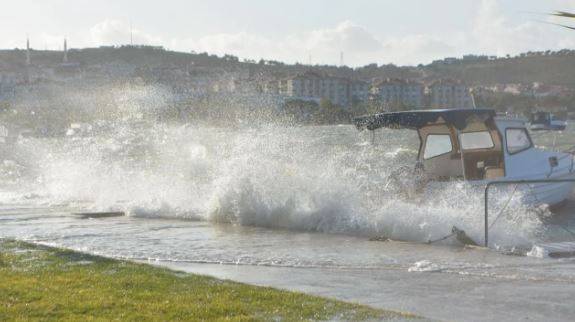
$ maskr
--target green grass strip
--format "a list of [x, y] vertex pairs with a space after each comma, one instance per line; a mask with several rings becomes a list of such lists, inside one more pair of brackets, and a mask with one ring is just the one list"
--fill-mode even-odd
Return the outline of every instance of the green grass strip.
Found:
[[366, 306], [351, 304], [298, 293], [248, 285], [169, 270], [148, 265], [110, 259], [64, 250], [14, 241], [0, 240], [0, 321], [36, 320], [103, 321], [115, 320], [130, 321], [205, 320], [247, 321], [354, 320], [406, 320], [419, 318], [408, 314], [374, 309]]

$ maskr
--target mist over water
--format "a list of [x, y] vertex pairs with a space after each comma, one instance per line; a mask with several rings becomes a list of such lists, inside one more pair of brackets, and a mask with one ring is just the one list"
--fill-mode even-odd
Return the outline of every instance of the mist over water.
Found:
[[[125, 211], [131, 216], [143, 218], [173, 218], [289, 230], [343, 234], [370, 237], [383, 236], [391, 239], [422, 242], [438, 239], [451, 233], [452, 226], [464, 229], [470, 237], [480, 243], [483, 239], [483, 191], [460, 182], [436, 189], [415, 200], [406, 201], [397, 187], [387, 181], [389, 174], [399, 167], [407, 165], [411, 167], [417, 154], [418, 143], [416, 134], [408, 131], [379, 130], [372, 145], [369, 133], [359, 133], [351, 126], [291, 126], [274, 123], [251, 126], [211, 126], [207, 124], [164, 122], [141, 116], [152, 113], [164, 100], [158, 91], [140, 91], [120, 91], [120, 99], [115, 100], [118, 118], [93, 120], [89, 133], [43, 137], [22, 137], [16, 143], [3, 145], [0, 167], [0, 204], [65, 205], [96, 211]], [[522, 208], [518, 202], [512, 202], [491, 231], [492, 246], [510, 248], [519, 245], [529, 245], [539, 239], [545, 229], [537, 215]], [[507, 201], [509, 194], [502, 193], [494, 196], [493, 214]]]

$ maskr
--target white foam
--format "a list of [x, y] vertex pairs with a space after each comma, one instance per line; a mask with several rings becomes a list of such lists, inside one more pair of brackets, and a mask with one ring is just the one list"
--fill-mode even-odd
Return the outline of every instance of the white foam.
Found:
[[[18, 155], [28, 155], [35, 163], [26, 167], [28, 175], [22, 175], [21, 186], [41, 196], [47, 196], [55, 203], [78, 201], [89, 202], [92, 210], [105, 211], [123, 210], [135, 217], [171, 217], [208, 220], [243, 225], [368, 236], [385, 236], [393, 239], [425, 242], [449, 235], [453, 226], [463, 230], [478, 243], [483, 241], [483, 214], [481, 194], [463, 183], [455, 184], [433, 191], [429, 197], [419, 201], [403, 202], [396, 190], [386, 186], [388, 174], [395, 168], [412, 160], [414, 152], [408, 147], [414, 144], [403, 132], [391, 132], [382, 137], [402, 146], [389, 149], [383, 141], [374, 146], [362, 144], [366, 140], [351, 127], [342, 126], [301, 128], [269, 126], [258, 129], [229, 129], [194, 126], [170, 126], [139, 121], [120, 121], [106, 125], [108, 131], [92, 137], [81, 138], [29, 139], [25, 145], [19, 145]], [[536, 217], [512, 205], [490, 233], [493, 246], [504, 247], [529, 243], [541, 225]]]
[[549, 256], [549, 251], [543, 247], [535, 245], [534, 245], [530, 251], [526, 254], [528, 257], [543, 258], [548, 258]]
[[444, 269], [439, 265], [435, 264], [428, 260], [423, 260], [415, 263], [410, 267], [408, 268], [408, 272], [440, 272]]

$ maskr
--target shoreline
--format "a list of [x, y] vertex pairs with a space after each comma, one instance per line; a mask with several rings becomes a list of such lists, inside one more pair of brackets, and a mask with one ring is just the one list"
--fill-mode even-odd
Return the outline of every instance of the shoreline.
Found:
[[46, 319], [51, 320], [89, 318], [100, 319], [149, 320], [196, 319], [203, 320], [223, 319], [240, 320], [386, 320], [401, 321], [421, 318], [412, 314], [378, 309], [305, 294], [239, 283], [135, 262], [111, 259], [63, 249], [0, 238], [0, 294], [7, 294], [0, 298], [0, 320], [29, 319]]

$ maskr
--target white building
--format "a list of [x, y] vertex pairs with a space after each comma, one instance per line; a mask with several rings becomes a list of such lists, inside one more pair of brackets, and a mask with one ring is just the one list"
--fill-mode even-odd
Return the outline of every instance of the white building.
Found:
[[280, 95], [296, 99], [311, 100], [319, 102], [322, 99], [328, 99], [333, 104], [345, 107], [350, 107], [353, 103], [366, 101], [368, 97], [369, 83], [362, 81], [358, 81], [340, 77], [326, 76], [311, 71], [279, 81], [278, 91]]
[[359, 80], [353, 80], [351, 81], [350, 82], [350, 88], [351, 102], [352, 104], [358, 102], [365, 102], [367, 101], [369, 97], [369, 93], [370, 85], [368, 82]]
[[431, 108], [474, 108], [473, 98], [468, 87], [460, 81], [450, 80], [438, 80], [429, 85], [428, 90], [429, 91], [430, 103]]
[[425, 92], [425, 88], [423, 84], [418, 82], [401, 79], [387, 79], [380, 82], [373, 86], [371, 91], [374, 98], [381, 103], [390, 107], [417, 108], [421, 108], [424, 104]]

